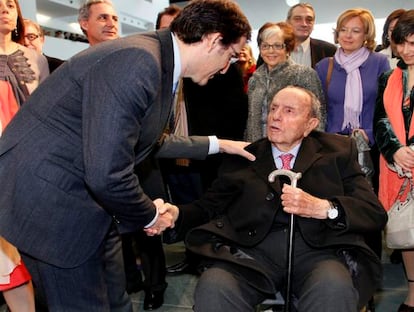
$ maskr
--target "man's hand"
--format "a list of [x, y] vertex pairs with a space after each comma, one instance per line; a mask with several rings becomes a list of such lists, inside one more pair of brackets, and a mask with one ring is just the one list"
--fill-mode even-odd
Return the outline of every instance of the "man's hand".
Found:
[[144, 230], [148, 236], [152, 236], [161, 234], [166, 228], [173, 228], [178, 217], [179, 213], [178, 207], [169, 203], [164, 203], [161, 199], [157, 199], [153, 201], [157, 208], [159, 214], [157, 219], [155, 223], [151, 227], [144, 229]]
[[254, 155], [248, 152], [244, 149], [246, 146], [250, 144], [249, 142], [239, 141], [235, 141], [222, 139], [218, 139], [220, 152], [230, 154], [237, 154], [253, 162], [256, 158]]
[[318, 198], [311, 195], [305, 192], [299, 188], [295, 188], [288, 184], [284, 184], [281, 197], [283, 209], [285, 212], [309, 218], [323, 219], [327, 219], [327, 212], [330, 207], [330, 204], [328, 200]]

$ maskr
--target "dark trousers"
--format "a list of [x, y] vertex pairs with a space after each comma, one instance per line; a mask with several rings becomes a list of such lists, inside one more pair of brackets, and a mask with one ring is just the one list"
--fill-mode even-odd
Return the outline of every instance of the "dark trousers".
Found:
[[36, 299], [38, 299], [40, 304], [46, 305], [49, 312], [76, 312], [80, 311], [97, 312], [106, 312], [113, 311], [132, 312], [132, 304], [125, 290], [125, 278], [123, 267], [120, 236], [113, 225], [107, 235], [106, 239], [91, 257], [86, 262], [75, 268], [61, 268], [48, 264], [24, 254], [22, 254], [23, 260], [32, 276], [36, 294]]
[[[297, 301], [297, 311], [302, 312], [354, 312], [358, 311], [358, 292], [354, 285], [348, 269], [342, 261], [338, 258], [333, 250], [319, 250], [313, 249], [306, 245], [299, 233], [296, 233], [293, 278], [293, 293]], [[266, 295], [260, 292], [241, 274], [237, 267], [228, 262], [217, 262], [202, 274], [195, 290], [195, 311], [199, 312], [210, 311], [252, 311], [254, 307], [265, 299]], [[285, 274], [280, 274], [282, 268], [286, 268], [286, 240], [288, 234], [286, 230], [280, 230], [269, 234], [267, 238], [259, 245], [251, 249], [240, 249], [252, 257], [272, 274], [271, 278], [275, 285], [285, 285]], [[282, 293], [285, 289], [279, 289]]]
[[[137, 232], [125, 234], [122, 235], [124, 261], [125, 265], [125, 272], [127, 280], [132, 278], [138, 279], [142, 282], [141, 272], [138, 272], [136, 261], [137, 253], [141, 260], [141, 265], [143, 273], [145, 279], [143, 283], [146, 290], [153, 291], [161, 291], [167, 288], [167, 284], [165, 279], [166, 273], [165, 265], [165, 260], [161, 236], [155, 236], [149, 237], [142, 231], [137, 231]], [[136, 245], [137, 251], [134, 248], [134, 241]]]

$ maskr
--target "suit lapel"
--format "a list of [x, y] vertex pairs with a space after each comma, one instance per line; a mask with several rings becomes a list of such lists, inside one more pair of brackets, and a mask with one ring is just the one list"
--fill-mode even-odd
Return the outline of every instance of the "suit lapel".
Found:
[[[302, 143], [297, 156], [293, 169], [293, 171], [297, 172], [301, 172], [303, 174], [311, 167], [314, 162], [322, 156], [319, 152], [321, 148], [320, 143], [311, 135], [303, 139]], [[300, 179], [297, 184], [300, 185]]]
[[274, 161], [272, 152], [271, 147], [271, 143], [265, 138], [260, 144], [257, 151], [256, 156], [257, 158], [252, 167], [260, 178], [265, 181], [265, 183], [269, 185], [276, 193], [281, 194], [281, 187], [279, 179], [275, 179], [275, 181], [271, 183], [269, 182], [268, 177], [271, 172], [277, 169]]
[[[171, 32], [168, 30], [163, 30], [155, 32], [159, 35], [161, 54], [162, 84], [160, 87], [162, 90], [161, 100], [163, 101], [162, 106], [161, 112], [162, 116], [161, 115], [162, 120], [168, 120], [172, 110], [173, 96], [172, 91], [174, 67], [174, 53], [172, 40], [171, 36]], [[167, 116], [164, 115], [167, 114]]]
[[[274, 161], [270, 143], [266, 138], [258, 146], [256, 155], [257, 159], [251, 167], [255, 170], [259, 177], [272, 187], [277, 193], [281, 194], [281, 186], [278, 178], [272, 184], [268, 180], [268, 176], [272, 171], [277, 169]], [[300, 172], [303, 174], [311, 167], [313, 163], [321, 157], [320, 150], [322, 145], [311, 135], [303, 139], [292, 171], [296, 172]], [[298, 182], [298, 186], [300, 186], [300, 179]]]

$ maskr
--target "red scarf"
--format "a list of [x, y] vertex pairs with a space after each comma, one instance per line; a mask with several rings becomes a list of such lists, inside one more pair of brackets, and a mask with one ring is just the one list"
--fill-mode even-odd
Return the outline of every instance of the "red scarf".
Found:
[[[396, 67], [389, 78], [384, 92], [383, 99], [384, 107], [393, 130], [396, 136], [402, 145], [406, 145], [406, 137], [404, 123], [404, 118], [402, 112], [402, 106], [404, 94], [403, 85], [403, 73], [400, 68]], [[396, 172], [393, 171], [388, 168], [386, 159], [381, 154], [380, 159], [379, 198], [386, 210], [390, 209], [396, 198], [404, 179], [399, 178]], [[414, 118], [412, 118], [409, 130], [409, 137], [414, 136]]]

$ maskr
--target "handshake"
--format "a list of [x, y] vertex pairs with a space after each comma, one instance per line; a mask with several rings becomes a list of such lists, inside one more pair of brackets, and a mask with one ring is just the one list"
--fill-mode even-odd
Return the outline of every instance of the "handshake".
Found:
[[174, 228], [175, 222], [177, 219], [179, 214], [179, 210], [177, 206], [165, 202], [161, 199], [157, 198], [159, 199], [154, 200], [154, 204], [156, 207], [158, 214], [158, 216], [154, 223], [149, 227], [145, 228], [144, 230], [148, 236], [152, 236], [160, 234], [168, 228]]

